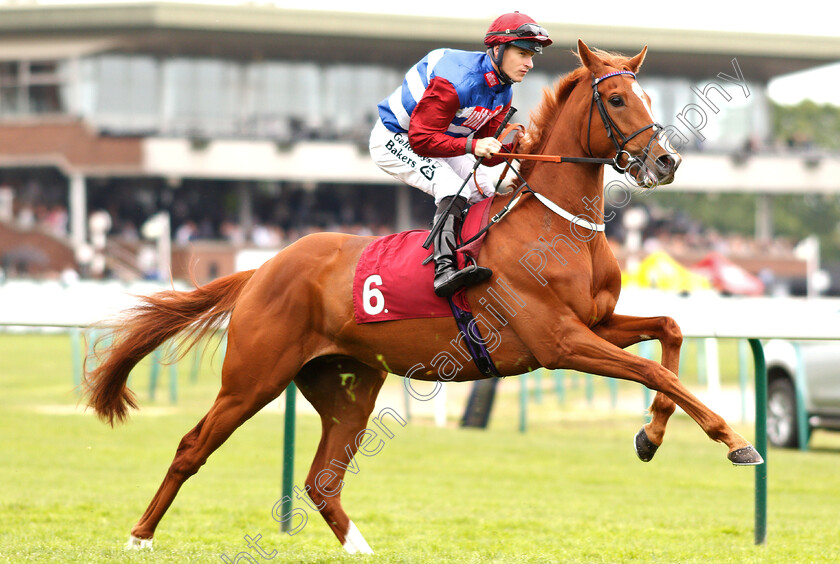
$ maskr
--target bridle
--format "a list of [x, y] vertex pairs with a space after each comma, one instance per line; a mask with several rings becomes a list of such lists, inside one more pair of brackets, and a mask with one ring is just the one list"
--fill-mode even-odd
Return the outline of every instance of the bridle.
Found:
[[[614, 76], [629, 75], [635, 80], [635, 73], [625, 70], [609, 73], [600, 77], [592, 77], [592, 99], [589, 110], [589, 119], [587, 127], [587, 150], [590, 157], [569, 157], [557, 155], [548, 155], [513, 153], [494, 153], [493, 156], [512, 160], [516, 159], [560, 163], [576, 163], [609, 164], [620, 174], [628, 173], [634, 166], [644, 171], [647, 167], [644, 161], [654, 140], [665, 130], [660, 124], [653, 122], [635, 131], [628, 136], [624, 135], [609, 114], [597, 87], [599, 83]], [[595, 232], [604, 231], [606, 225], [589, 222], [570, 213], [533, 189], [519, 171], [509, 162], [500, 176], [496, 190], [509, 170], [513, 170], [521, 182], [508, 203], [476, 234], [469, 241], [463, 242], [462, 246], [469, 244], [482, 236], [489, 228], [500, 220], [516, 205], [522, 196], [521, 192], [530, 192], [544, 205], [557, 214], [578, 226]], [[608, 136], [615, 146], [616, 154], [614, 158], [600, 158], [591, 156], [591, 131], [593, 107], [597, 107]], [[654, 133], [640, 156], [631, 155], [625, 148], [630, 141], [649, 129], [654, 129]], [[503, 138], [517, 126], [510, 126], [496, 137]], [[626, 155], [628, 163], [621, 165], [622, 155]]]
[[[609, 73], [600, 77], [593, 77], [592, 84], [592, 99], [589, 110], [589, 117], [587, 129], [587, 150], [590, 156], [592, 155], [590, 143], [593, 107], [597, 108], [608, 137], [613, 143], [617, 153], [610, 163], [617, 172], [621, 174], [625, 173], [634, 166], [645, 167], [644, 159], [629, 153], [625, 148], [631, 140], [649, 129], [654, 129], [654, 133], [642, 153], [645, 158], [649, 153], [650, 147], [653, 142], [664, 129], [659, 123], [653, 122], [636, 130], [628, 136], [624, 135], [609, 114], [598, 89], [598, 84], [609, 78], [622, 75], [630, 75], [635, 81], [636, 75], [631, 71], [623, 70]], [[626, 164], [622, 166], [622, 155], [626, 155], [627, 160]]]
[[[635, 167], [641, 169], [648, 168], [644, 161], [649, 154], [651, 145], [665, 129], [659, 123], [653, 122], [635, 131], [628, 136], [624, 135], [607, 110], [600, 93], [597, 88], [599, 83], [608, 78], [621, 75], [631, 75], [635, 80], [635, 73], [628, 71], [617, 71], [598, 77], [593, 77], [592, 84], [592, 99], [589, 109], [589, 118], [587, 126], [587, 151], [590, 156], [586, 157], [569, 157], [557, 155], [545, 155], [514, 153], [496, 153], [492, 156], [513, 160], [530, 160], [559, 163], [579, 163], [602, 164], [610, 165], [620, 174], [626, 173]], [[591, 143], [591, 136], [593, 108], [597, 108], [608, 137], [612, 142], [616, 150], [616, 155], [612, 158], [601, 158], [592, 156]], [[651, 137], [646, 147], [639, 156], [634, 156], [626, 150], [627, 144], [639, 135], [649, 129], [654, 129], [655, 133]], [[626, 164], [621, 164], [626, 155]], [[504, 133], [499, 137], [502, 138], [508, 133]], [[503, 175], [508, 171], [507, 166]]]

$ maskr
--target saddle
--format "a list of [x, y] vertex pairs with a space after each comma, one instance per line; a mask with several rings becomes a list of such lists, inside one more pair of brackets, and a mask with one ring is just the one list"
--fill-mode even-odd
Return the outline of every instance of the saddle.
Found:
[[[358, 324], [407, 319], [448, 317], [453, 315], [448, 300], [437, 296], [433, 293], [434, 264], [426, 261], [430, 252], [422, 246], [428, 235], [429, 230], [411, 230], [390, 235], [374, 240], [364, 249], [356, 266], [353, 284], [353, 298], [355, 319]], [[488, 223], [492, 197], [471, 206], [462, 224], [459, 241], [468, 241]], [[484, 235], [457, 250], [458, 268], [463, 268], [468, 261], [476, 261]], [[470, 312], [463, 287], [451, 299], [462, 310]]]

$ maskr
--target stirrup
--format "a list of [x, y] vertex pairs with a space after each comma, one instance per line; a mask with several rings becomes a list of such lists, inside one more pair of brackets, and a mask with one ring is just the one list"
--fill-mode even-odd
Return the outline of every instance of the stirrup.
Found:
[[447, 269], [435, 277], [434, 286], [434, 292], [439, 297], [450, 297], [461, 288], [476, 285], [488, 279], [492, 276], [492, 270], [475, 264], [471, 264], [460, 270], [453, 270]]

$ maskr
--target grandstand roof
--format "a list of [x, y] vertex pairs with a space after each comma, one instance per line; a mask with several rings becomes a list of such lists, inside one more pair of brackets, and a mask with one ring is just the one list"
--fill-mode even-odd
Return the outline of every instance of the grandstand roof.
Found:
[[[488, 22], [484, 20], [296, 10], [267, 6], [231, 6], [150, 2], [146, 3], [101, 5], [0, 5], [0, 60], [19, 58], [46, 58], [105, 51], [217, 56], [246, 59], [275, 58], [387, 64], [401, 68], [413, 63], [427, 51], [442, 46], [478, 50]], [[551, 32], [556, 42], [538, 63], [544, 70], [566, 72], [576, 64], [571, 51], [580, 37], [590, 46], [632, 54], [649, 45], [645, 74], [703, 79], [732, 69], [731, 59], [736, 58], [747, 79], [763, 83], [780, 75], [840, 61], [840, 37], [819, 37], [775, 34], [600, 26], [550, 22], [542, 22]]]

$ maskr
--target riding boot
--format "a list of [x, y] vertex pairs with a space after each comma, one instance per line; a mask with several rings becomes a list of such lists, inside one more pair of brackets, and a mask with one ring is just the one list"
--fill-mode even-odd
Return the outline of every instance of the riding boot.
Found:
[[[492, 271], [488, 268], [473, 264], [467, 265], [464, 269], [458, 270], [455, 250], [457, 246], [456, 239], [456, 232], [461, 214], [467, 203], [464, 198], [458, 197], [445, 216], [440, 230], [434, 240], [434, 252], [433, 256], [435, 263], [434, 292], [438, 297], [449, 297], [462, 287], [477, 284], [486, 280], [492, 275]], [[445, 210], [451, 198], [445, 198], [438, 207], [438, 214], [435, 218], [435, 225], [441, 215]]]

